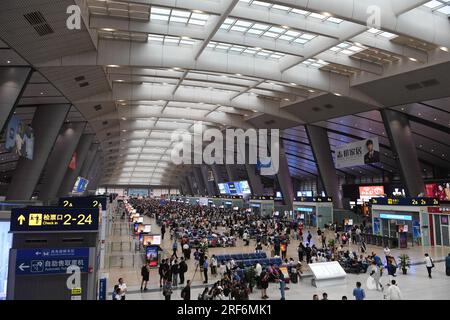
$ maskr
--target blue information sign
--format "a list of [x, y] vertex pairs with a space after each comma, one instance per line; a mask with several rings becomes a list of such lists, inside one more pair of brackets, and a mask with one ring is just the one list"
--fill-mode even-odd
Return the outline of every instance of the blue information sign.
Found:
[[99, 281], [99, 300], [106, 300], [107, 290], [107, 279], [105, 278], [100, 278]]
[[89, 248], [38, 248], [34, 249], [18, 249], [16, 257], [16, 275], [41, 275], [66, 273], [67, 268], [72, 265], [75, 265], [79, 267], [81, 272], [87, 272], [89, 263]]

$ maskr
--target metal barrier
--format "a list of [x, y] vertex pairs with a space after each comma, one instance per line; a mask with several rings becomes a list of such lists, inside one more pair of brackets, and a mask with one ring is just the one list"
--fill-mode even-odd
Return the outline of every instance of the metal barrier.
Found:
[[109, 255], [108, 264], [107, 268], [134, 268], [143, 264], [144, 262], [144, 257], [142, 254], [138, 253], [137, 254], [131, 253], [124, 253], [122, 254], [111, 254]]

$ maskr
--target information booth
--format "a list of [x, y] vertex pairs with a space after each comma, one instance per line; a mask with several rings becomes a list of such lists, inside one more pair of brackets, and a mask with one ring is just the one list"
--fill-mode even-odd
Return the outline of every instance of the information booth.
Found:
[[429, 217], [429, 208], [439, 208], [439, 200], [432, 198], [374, 198], [370, 200], [372, 219], [373, 235], [378, 236], [376, 243], [371, 243], [376, 245], [403, 248], [407, 248], [409, 243], [412, 245], [417, 245], [428, 246], [432, 245], [433, 231], [430, 227], [430, 221], [433, 222]]
[[10, 232], [14, 235], [9, 257], [7, 300], [95, 300], [97, 296], [97, 271], [99, 267], [99, 233], [102, 223], [101, 208], [78, 208], [74, 207], [31, 207], [11, 209], [11, 215]]
[[329, 225], [333, 223], [333, 203], [331, 197], [298, 197], [293, 203], [294, 218], [299, 222], [303, 222], [306, 226], [310, 226], [324, 228], [325, 224]]
[[272, 196], [251, 196], [249, 202], [249, 208], [251, 209], [252, 213], [267, 217], [268, 216], [272, 217], [274, 210], [274, 197]]

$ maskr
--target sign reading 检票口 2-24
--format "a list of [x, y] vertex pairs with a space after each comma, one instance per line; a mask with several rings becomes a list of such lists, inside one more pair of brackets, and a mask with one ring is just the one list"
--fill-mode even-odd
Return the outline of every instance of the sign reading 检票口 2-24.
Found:
[[28, 207], [24, 208], [11, 209], [11, 224], [10, 231], [15, 232], [28, 232], [51, 231], [97, 231], [99, 227], [99, 210], [95, 208], [71, 208], [49, 207]]

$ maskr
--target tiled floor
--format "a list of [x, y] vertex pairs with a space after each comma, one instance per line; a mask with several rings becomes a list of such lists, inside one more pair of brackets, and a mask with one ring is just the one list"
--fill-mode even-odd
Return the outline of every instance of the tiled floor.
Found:
[[[450, 277], [446, 276], [443, 262], [438, 262], [434, 271], [433, 279], [428, 279], [425, 266], [421, 265], [413, 266], [406, 275], [398, 274], [396, 280], [403, 294], [405, 299], [450, 299]], [[136, 262], [134, 267], [112, 268], [104, 270], [109, 276], [108, 286], [111, 290], [119, 277], [123, 277], [129, 289], [127, 299], [145, 300], [150, 299], [164, 299], [159, 288], [159, 276], [156, 269], [150, 271], [149, 291], [141, 293], [139, 289], [140, 285], [140, 268], [142, 264]], [[286, 290], [286, 299], [312, 299], [313, 294], [321, 294], [326, 291], [331, 299], [341, 299], [342, 295], [346, 295], [349, 299], [353, 298], [351, 294], [356, 282], [361, 281], [364, 289], [368, 274], [357, 275], [347, 274], [347, 284], [343, 286], [330, 287], [322, 289], [317, 289], [311, 285], [311, 278], [307, 278], [296, 284], [288, 284], [290, 290]], [[406, 249], [391, 249], [391, 253], [396, 257], [401, 253], [406, 253], [410, 256], [413, 263], [421, 263], [425, 252], [429, 253], [436, 262], [443, 259], [450, 251], [450, 247], [415, 247]], [[204, 287], [199, 272], [195, 272], [194, 262], [192, 258], [188, 263], [188, 271], [185, 279], [192, 279], [192, 299], [195, 299]], [[254, 252], [255, 240], [251, 241], [250, 246], [244, 246], [242, 241], [238, 240], [237, 246], [230, 248], [210, 248], [208, 254], [224, 254]], [[280, 294], [277, 284], [271, 284], [268, 290], [269, 299], [280, 299]], [[288, 257], [292, 257], [297, 260], [297, 247], [299, 242], [291, 239], [291, 243], [288, 247]], [[166, 256], [171, 254], [171, 241], [167, 233], [162, 245]], [[366, 290], [367, 299], [373, 300], [382, 299], [384, 295], [380, 292]], [[122, 231], [122, 235], [118, 234], [113, 235], [109, 240], [129, 242], [131, 238]], [[384, 257], [383, 248], [367, 245], [368, 252], [374, 251]], [[153, 232], [157, 233], [159, 228], [153, 219], [147, 218], [145, 222], [152, 224]], [[259, 299], [260, 293], [255, 291], [249, 298], [253, 300]], [[175, 290], [172, 299], [180, 299], [180, 290]], [[389, 281], [388, 276], [383, 276], [381, 280], [383, 284]], [[350, 245], [348, 249], [357, 251], [357, 246]], [[312, 243], [316, 239], [314, 230], [310, 230], [314, 235]], [[213, 283], [215, 279], [210, 276], [209, 283]], [[270, 249], [266, 248], [266, 253], [270, 255]]]

